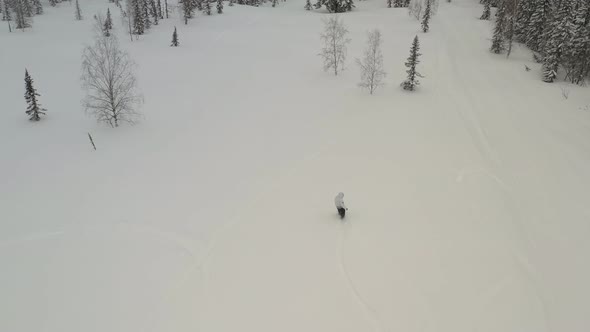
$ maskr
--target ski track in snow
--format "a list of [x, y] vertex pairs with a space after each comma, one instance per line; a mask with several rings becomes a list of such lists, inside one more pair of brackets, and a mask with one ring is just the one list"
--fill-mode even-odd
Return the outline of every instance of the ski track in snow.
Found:
[[344, 278], [351, 291], [360, 307], [361, 307], [363, 311], [365, 316], [374, 328], [375, 331], [384, 331], [382, 323], [380, 319], [377, 311], [367, 302], [358, 289], [355, 285], [349, 272], [346, 265], [345, 256], [345, 235], [348, 223], [346, 221], [342, 221], [341, 229], [340, 233], [339, 250], [340, 267]]

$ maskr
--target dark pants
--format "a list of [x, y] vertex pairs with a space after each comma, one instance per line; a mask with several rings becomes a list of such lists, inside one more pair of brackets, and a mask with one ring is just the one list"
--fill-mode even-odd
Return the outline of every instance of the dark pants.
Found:
[[338, 208], [338, 212], [342, 220], [345, 216], [345, 211], [347, 211], [343, 208]]

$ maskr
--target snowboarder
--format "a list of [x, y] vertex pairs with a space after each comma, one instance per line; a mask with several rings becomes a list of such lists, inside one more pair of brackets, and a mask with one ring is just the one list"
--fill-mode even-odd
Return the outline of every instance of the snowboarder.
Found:
[[345, 211], [348, 210], [345, 205], [343, 199], [344, 195], [341, 191], [335, 198], [334, 200], [339, 214], [342, 220], [345, 216]]

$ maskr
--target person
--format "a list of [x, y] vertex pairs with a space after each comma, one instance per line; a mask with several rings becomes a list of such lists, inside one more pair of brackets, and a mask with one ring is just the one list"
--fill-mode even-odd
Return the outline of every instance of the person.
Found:
[[337, 208], [339, 214], [342, 220], [345, 216], [345, 211], [348, 210], [345, 205], [343, 199], [344, 195], [341, 191], [335, 198], [335, 204]]

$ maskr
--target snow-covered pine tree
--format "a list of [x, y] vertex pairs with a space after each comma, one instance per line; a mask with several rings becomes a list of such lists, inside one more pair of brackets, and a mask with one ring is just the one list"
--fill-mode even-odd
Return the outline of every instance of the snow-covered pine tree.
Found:
[[526, 37], [525, 41], [528, 47], [535, 51], [540, 51], [543, 49], [544, 41], [544, 36], [548, 30], [550, 16], [552, 8], [552, 0], [535, 0], [531, 17], [526, 28]]
[[566, 49], [563, 56], [563, 61], [566, 72], [566, 79], [575, 84], [583, 84], [590, 71], [590, 26], [587, 25], [587, 21], [589, 20], [590, 10], [588, 2], [584, 0], [579, 0], [575, 9], [573, 28], [570, 41], [566, 44]]
[[140, 2], [142, 11], [142, 18], [144, 22], [145, 30], [147, 30], [151, 27], [150, 14], [150, 1], [152, 0], [144, 0]]
[[27, 109], [25, 113], [30, 116], [29, 120], [34, 121], [40, 121], [40, 115], [46, 115], [46, 109], [41, 108], [41, 105], [37, 102], [37, 97], [41, 95], [37, 93], [37, 92], [33, 85], [33, 80], [30, 76], [27, 70], [25, 68], [25, 94], [24, 96], [27, 103]]
[[110, 31], [112, 28], [112, 21], [111, 17], [110, 10], [111, 9], [107, 8], [107, 13], [105, 21], [103, 23], [102, 29], [104, 37], [108, 37], [111, 35]]
[[409, 68], [405, 72], [408, 73], [408, 78], [400, 84], [404, 90], [414, 91], [420, 83], [416, 77], [424, 77], [416, 71], [416, 67], [420, 62], [419, 58], [421, 54], [418, 52], [420, 49], [420, 43], [417, 35], [412, 42], [412, 46], [410, 49], [410, 55], [406, 61], [405, 66]]
[[167, 0], [164, 0], [165, 8], [164, 10], [166, 18], [168, 19], [169, 17], [168, 3]]
[[13, 0], [12, 3], [13, 8], [15, 15], [15, 21], [16, 29], [21, 29], [24, 31], [25, 28], [31, 27], [30, 20], [26, 17], [25, 12], [25, 0]]
[[527, 37], [527, 28], [532, 15], [534, 11], [535, 0], [519, 0], [516, 9], [514, 24], [514, 36], [517, 41], [522, 42], [526, 41]]
[[158, 15], [157, 13], [159, 20], [164, 19], [164, 16], [162, 12], [161, 0], [157, 0], [157, 11]]
[[158, 25], [159, 15], [157, 8], [156, 1], [154, 0], [150, 0], [150, 4], [149, 2], [150, 8], [149, 6], [151, 16], [153, 19], [153, 21], [154, 25]]
[[12, 19], [11, 10], [8, 5], [8, 0], [0, 0], [0, 5], [2, 8], [2, 21], [11, 21]]
[[212, 13], [210, 2], [209, 0], [202, 0], [204, 1], [203, 8], [203, 12], [207, 15], [211, 15]]
[[311, 11], [312, 7], [310, 0], [306, 0], [306, 5], [305, 3], [304, 9], [309, 11], [310, 9]]
[[428, 32], [429, 28], [429, 23], [431, 16], [431, 0], [426, 0], [426, 5], [421, 24], [423, 32]]
[[80, 6], [78, 0], [76, 0], [75, 5], [75, 19], [78, 20], [82, 20], [83, 18]]
[[502, 52], [505, 48], [505, 30], [507, 18], [506, 11], [506, 3], [505, 5], [506, 0], [502, 0], [498, 5], [498, 9], [495, 16], [496, 16], [495, 25], [492, 40], [492, 45], [490, 50], [494, 53], [498, 54]]
[[392, 8], [393, 2], [393, 0], [387, 0], [387, 6], [388, 8]]
[[409, 7], [411, 0], [402, 0], [402, 7]]
[[234, 6], [234, 0], [229, 0], [228, 6]]
[[142, 7], [140, 1], [142, 0], [131, 0], [130, 10], [131, 8], [130, 18], [132, 22], [133, 27], [132, 32], [136, 35], [140, 35], [144, 34], [145, 30], [145, 26], [144, 21]]
[[318, 1], [315, 5], [316, 9], [325, 6], [327, 10], [331, 13], [339, 13], [347, 11], [349, 11], [354, 7], [353, 0], [318, 0]]
[[491, 15], [491, 11], [490, 0], [483, 0], [484, 8], [482, 15], [480, 16], [480, 20], [489, 20]]
[[222, 14], [223, 12], [224, 5], [223, 4], [223, 0], [217, 0], [217, 4], [216, 6], [217, 12], [218, 14]]
[[272, 5], [273, 9], [275, 6], [276, 8], [277, 0], [272, 0]]
[[49, 2], [50, 6], [55, 7], [57, 5], [57, 1], [55, 0], [49, 0]]
[[[188, 20], [192, 18], [193, 16], [194, 9], [193, 5], [193, 1], [189, 0], [183, 0], [182, 4], [183, 12], [183, 16], [185, 24], [185, 25], [188, 24]], [[136, 1], [138, 0], [134, 0]]]
[[403, 0], [393, 0], [393, 7], [396, 8], [403, 7]]
[[32, 0], [22, 0], [23, 4], [24, 12], [25, 17], [31, 18], [33, 15], [33, 9]]
[[407, 78], [401, 85], [404, 90], [413, 91], [419, 84], [417, 77], [424, 77], [419, 73], [417, 72], [416, 67], [419, 62], [419, 56], [421, 55], [419, 52], [419, 41], [418, 36], [415, 36], [411, 46], [410, 55], [404, 65], [409, 69], [406, 71], [408, 75]]
[[205, 0], [192, 0], [193, 4], [193, 8], [195, 8], [199, 11], [203, 11], [203, 1]]
[[43, 14], [43, 7], [40, 0], [32, 0], [32, 4], [34, 8], [35, 15], [39, 15]]
[[574, 31], [573, 22], [572, 4], [569, 0], [564, 0], [560, 2], [552, 19], [550, 25], [548, 32], [545, 36], [544, 54], [543, 61], [543, 81], [549, 83], [554, 81], [557, 75], [559, 64], [564, 53], [565, 47], [572, 37], [572, 32]]
[[171, 47], [178, 47], [179, 45], [177, 30], [175, 26], [174, 31], [172, 37]]

